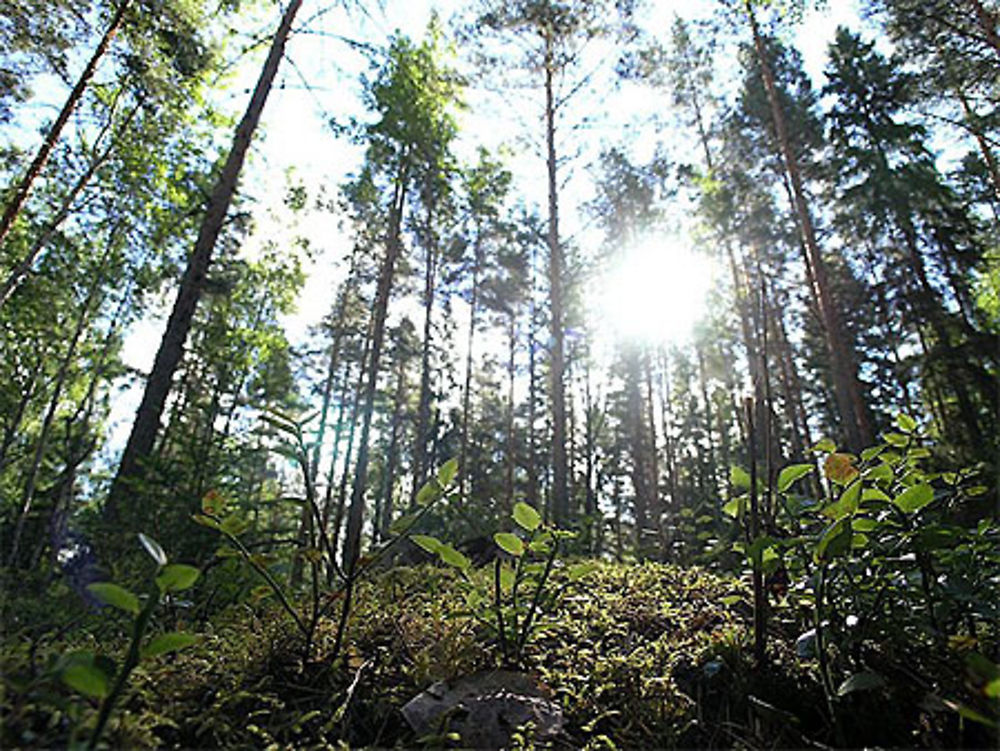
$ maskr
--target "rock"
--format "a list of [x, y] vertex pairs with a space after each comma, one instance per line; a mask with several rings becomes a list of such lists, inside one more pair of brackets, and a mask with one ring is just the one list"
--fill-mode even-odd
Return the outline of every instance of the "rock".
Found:
[[552, 691], [534, 676], [512, 671], [497, 670], [480, 672], [451, 681], [436, 683], [407, 703], [402, 710], [405, 719], [418, 737], [456, 732], [460, 735], [462, 748], [495, 749], [509, 745], [512, 733], [529, 722], [533, 725], [533, 738], [537, 741], [551, 739], [561, 731], [563, 724], [562, 708], [552, 698]]

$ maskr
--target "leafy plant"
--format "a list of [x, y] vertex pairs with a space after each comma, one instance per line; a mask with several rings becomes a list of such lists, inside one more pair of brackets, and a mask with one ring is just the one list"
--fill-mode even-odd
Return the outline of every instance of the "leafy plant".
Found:
[[161, 546], [154, 540], [140, 533], [138, 537], [142, 545], [156, 563], [156, 569], [144, 605], [137, 595], [117, 584], [110, 582], [91, 583], [86, 589], [97, 599], [103, 603], [123, 611], [133, 617], [131, 641], [122, 666], [118, 669], [113, 658], [88, 651], [76, 651], [65, 656], [60, 676], [66, 685], [84, 695], [101, 700], [97, 720], [87, 745], [88, 750], [95, 748], [101, 737], [113, 710], [125, 687], [132, 672], [141, 660], [154, 658], [189, 646], [197, 641], [197, 637], [191, 634], [176, 632], [161, 633], [143, 644], [144, 638], [154, 612], [165, 596], [188, 589], [197, 581], [200, 571], [195, 567], [183, 564], [170, 564]]
[[[515, 525], [513, 532], [497, 532], [493, 538], [498, 550], [494, 560], [492, 581], [488, 585], [473, 574], [471, 561], [452, 546], [428, 535], [415, 535], [413, 541], [442, 562], [458, 571], [465, 586], [466, 613], [487, 626], [496, 634], [504, 665], [521, 664], [525, 646], [536, 628], [539, 614], [546, 603], [553, 598], [547, 588], [563, 542], [576, 534], [544, 525], [538, 512], [524, 501], [514, 504], [511, 517]], [[579, 579], [597, 564], [586, 562], [570, 568], [568, 575], [571, 579]]]
[[[304, 639], [303, 660], [309, 661], [318, 623], [334, 603], [342, 603], [333, 653], [335, 657], [340, 652], [356, 583], [404, 539], [408, 538], [415, 527], [439, 500], [446, 496], [458, 474], [457, 459], [448, 460], [416, 495], [417, 511], [399, 518], [390, 528], [391, 539], [364, 558], [359, 566], [348, 572], [338, 564], [333, 544], [328, 535], [325, 517], [319, 506], [313, 481], [314, 474], [303, 428], [312, 417], [297, 421], [286, 415], [274, 413], [264, 417], [268, 423], [290, 438], [290, 443], [280, 446], [280, 453], [294, 460], [300, 467], [305, 488], [305, 496], [302, 500], [311, 522], [309, 527], [312, 538], [298, 554], [309, 564], [311, 572], [310, 605], [308, 618], [301, 615], [284, 589], [268, 569], [268, 558], [251, 552], [239, 537], [248, 527], [238, 514], [226, 512], [224, 500], [214, 492], [203, 497], [201, 513], [193, 516], [193, 521], [222, 533], [232, 547], [223, 550], [223, 554], [241, 557], [264, 581], [269, 591], [273, 593]], [[335, 587], [321, 586], [324, 578], [338, 583]], [[325, 571], [326, 577], [321, 576], [321, 568]]]
[[[975, 642], [996, 635], [1000, 530], [993, 518], [972, 519], [975, 499], [988, 491], [977, 479], [979, 467], [940, 472], [927, 468], [934, 455], [915, 418], [898, 414], [894, 430], [883, 435], [883, 442], [854, 455], [838, 451], [833, 441], [823, 440], [812, 450], [820, 456], [828, 491], [822, 500], [795, 492], [797, 482], [814, 470], [811, 464], [794, 464], [781, 469], [774, 490], [777, 496], [774, 518], [765, 521], [763, 534], [736, 547], [767, 574], [786, 570], [792, 581], [785, 604], [809, 614], [809, 630], [800, 637], [801, 654], [815, 656], [831, 713], [836, 715], [836, 705], [856, 693], [879, 691], [888, 685], [892, 660], [879, 655], [888, 650], [911, 651], [918, 645], [945, 646], [950, 638], [968, 638]], [[728, 503], [723, 511], [738, 520], [746, 513], [744, 496]]]

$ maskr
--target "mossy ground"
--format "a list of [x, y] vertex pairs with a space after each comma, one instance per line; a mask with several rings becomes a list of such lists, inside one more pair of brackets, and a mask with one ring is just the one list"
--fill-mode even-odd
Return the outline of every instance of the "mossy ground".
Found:
[[[401, 706], [430, 683], [498, 665], [499, 649], [487, 626], [471, 615], [453, 572], [425, 566], [386, 571], [360, 587], [344, 653], [335, 662], [329, 658], [335, 623], [323, 621], [311, 659], [303, 661], [303, 642], [281, 611], [266, 602], [233, 606], [202, 624], [168, 622], [202, 634], [194, 648], [139, 666], [105, 736], [114, 747], [258, 748], [413, 747], [417, 742], [400, 715]], [[795, 658], [791, 634], [782, 639], [778, 621], [769, 666], [758, 670], [750, 664], [747, 591], [744, 584], [699, 570], [655, 564], [602, 564], [577, 582], [557, 570], [551, 585], [558, 597], [526, 649], [523, 666], [551, 686], [565, 711], [566, 731], [553, 745], [566, 748], [795, 747], [837, 743], [813, 664]], [[68, 691], [45, 666], [67, 651], [84, 647], [118, 655], [125, 649], [124, 631], [107, 628], [110, 612], [92, 617], [105, 625], [30, 640], [9, 633], [3, 649], [3, 747], [64, 747], [74, 739], [85, 739], [96, 706]], [[851, 717], [844, 740], [849, 745], [959, 745], [973, 740], [956, 735], [953, 720], [924, 714], [903, 687], [847, 702], [840, 708]], [[487, 585], [489, 570], [475, 572]]]

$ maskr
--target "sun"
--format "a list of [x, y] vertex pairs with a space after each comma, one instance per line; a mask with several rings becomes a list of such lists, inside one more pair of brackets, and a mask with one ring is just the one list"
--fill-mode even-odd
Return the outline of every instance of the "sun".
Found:
[[696, 253], [673, 237], [649, 238], [641, 244], [624, 251], [615, 259], [598, 283], [600, 324], [614, 340], [654, 345], [659, 344], [681, 343], [691, 335], [694, 325], [706, 312], [708, 294], [713, 278], [713, 265], [707, 256]]

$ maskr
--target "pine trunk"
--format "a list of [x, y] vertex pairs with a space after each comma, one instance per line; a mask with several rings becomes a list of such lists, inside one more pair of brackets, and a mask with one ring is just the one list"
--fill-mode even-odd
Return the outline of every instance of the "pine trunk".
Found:
[[820, 251], [797, 159], [793, 152], [773, 75], [753, 8], [752, 0], [745, 0], [745, 6], [770, 107], [777, 140], [793, 196], [793, 202], [813, 280], [813, 292], [823, 327], [833, 378], [834, 393], [849, 447], [856, 452], [873, 442], [874, 437], [869, 414], [857, 376], [857, 358], [833, 296], [825, 264]]
[[545, 120], [547, 156], [546, 160], [548, 184], [548, 226], [547, 239], [549, 254], [550, 320], [551, 341], [550, 358], [550, 388], [552, 431], [552, 477], [551, 500], [553, 522], [558, 526], [568, 522], [568, 465], [566, 445], [566, 416], [564, 382], [563, 279], [563, 259], [558, 226], [558, 200], [557, 163], [555, 143], [554, 50], [552, 38], [547, 36], [545, 51]]
[[290, 0], [284, 13], [246, 111], [237, 128], [230, 151], [210, 198], [193, 251], [181, 280], [177, 296], [155, 359], [138, 411], [104, 510], [107, 520], [118, 520], [121, 502], [127, 497], [134, 481], [142, 475], [143, 462], [152, 450], [174, 374], [182, 356], [184, 347], [205, 282], [215, 245], [234, 195], [242, 166], [281, 61], [291, 25], [303, 0]]

